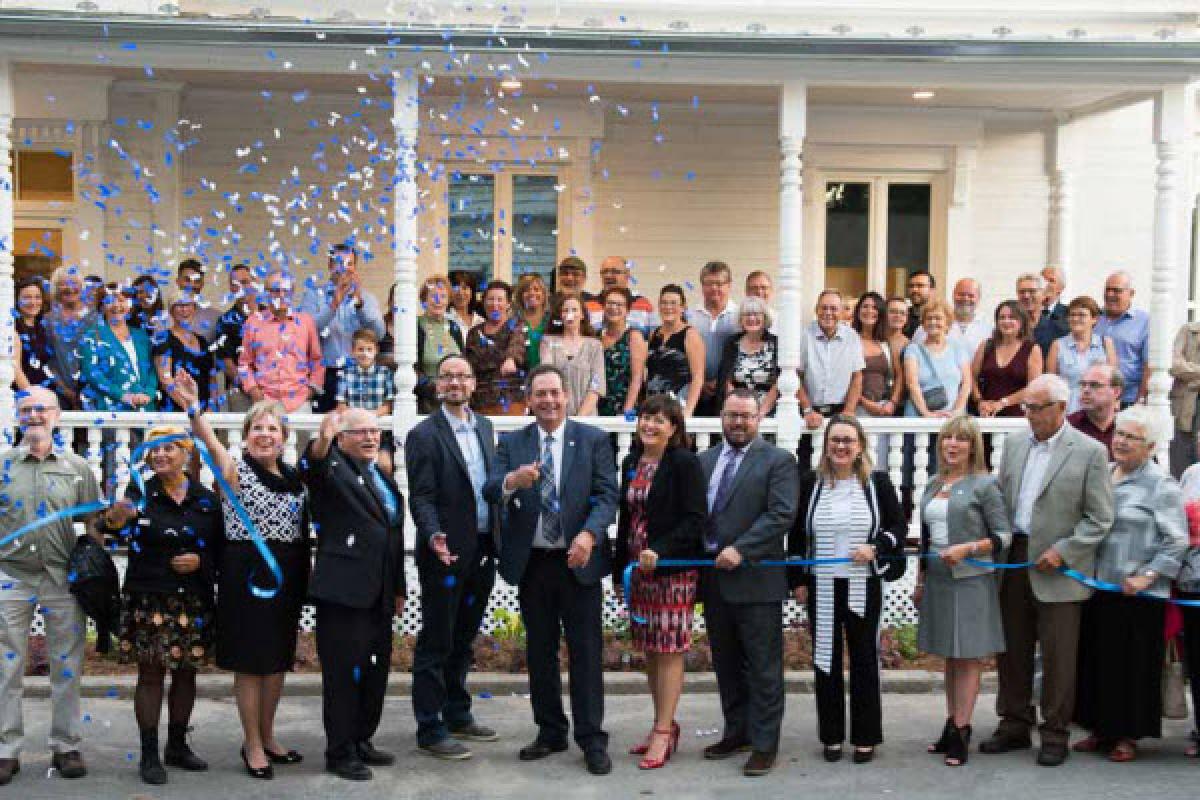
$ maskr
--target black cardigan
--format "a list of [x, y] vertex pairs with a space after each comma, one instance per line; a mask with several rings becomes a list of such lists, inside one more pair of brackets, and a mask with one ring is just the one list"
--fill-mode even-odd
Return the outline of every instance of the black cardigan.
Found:
[[[648, 537], [648, 547], [662, 559], [705, 559], [703, 536], [707, 519], [707, 479], [698, 457], [685, 447], [668, 447], [656, 471], [646, 498]], [[631, 561], [628, 550], [632, 517], [627, 498], [630, 483], [637, 470], [639, 454], [635, 451], [626, 456], [621, 467], [617, 538], [613, 569], [614, 580], [622, 581], [625, 568]], [[659, 567], [654, 572], [658, 575], [677, 572], [680, 568]]]
[[[875, 493], [866, 493], [873, 520], [872, 529], [866, 542], [874, 546], [880, 558], [902, 554], [908, 528], [897, 493], [886, 471], [872, 471], [869, 478]], [[819, 471], [810, 469], [801, 475], [798, 508], [793, 530], [788, 540], [788, 554], [790, 558], [811, 558], [814, 548], [810, 533], [811, 521], [822, 486]], [[905, 560], [890, 559], [871, 565], [874, 576], [894, 580], [902, 576], [905, 570]], [[810, 584], [812, 567], [789, 567], [787, 572], [789, 588]], [[873, 495], [877, 503], [872, 503]]]

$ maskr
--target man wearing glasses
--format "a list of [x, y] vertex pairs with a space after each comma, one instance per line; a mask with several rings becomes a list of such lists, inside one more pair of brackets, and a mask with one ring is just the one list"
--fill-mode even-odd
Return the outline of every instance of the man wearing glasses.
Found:
[[308, 411], [314, 399], [321, 395], [325, 371], [317, 328], [311, 316], [291, 308], [293, 287], [291, 277], [280, 269], [267, 275], [264, 294], [267, 308], [252, 315], [245, 323], [238, 369], [242, 390], [256, 403], [265, 399], [280, 401], [288, 413]]
[[1122, 375], [1117, 369], [1107, 364], [1090, 366], [1084, 373], [1079, 383], [1080, 393], [1080, 409], [1067, 417], [1068, 422], [1076, 429], [1104, 445], [1108, 453], [1109, 460], [1113, 459], [1112, 444], [1116, 425], [1115, 421], [1124, 384]]
[[54, 270], [50, 279], [54, 289], [54, 302], [46, 318], [46, 327], [54, 362], [50, 366], [53, 374], [54, 390], [58, 397], [61, 408], [72, 410], [80, 410], [80, 366], [78, 350], [84, 333], [91, 329], [99, 319], [98, 313], [82, 301], [82, 276], [76, 267], [61, 266]]
[[459, 741], [496, 741], [497, 732], [476, 722], [471, 713], [471, 695], [465, 683], [472, 660], [472, 650], [496, 576], [495, 534], [499, 519], [498, 510], [483, 497], [483, 488], [495, 460], [494, 435], [491, 421], [467, 407], [475, 387], [475, 377], [468, 359], [456, 354], [441, 358], [435, 380], [442, 405], [409, 432], [404, 450], [410, 491], [409, 504], [416, 530], [415, 557], [421, 585], [422, 627], [417, 640], [413, 663], [412, 703], [418, 725], [417, 738], [419, 749], [437, 758], [456, 760], [469, 758], [472, 752]]
[[992, 754], [1030, 748], [1037, 715], [1032, 703], [1035, 649], [1040, 643], [1043, 660], [1039, 765], [1058, 766], [1067, 759], [1069, 730], [1074, 709], [1077, 655], [1082, 603], [1092, 594], [1090, 589], [1058, 571], [1065, 566], [1091, 576], [1094, 570], [1095, 552], [1114, 522], [1114, 498], [1105, 448], [1066, 423], [1065, 411], [1070, 389], [1058, 375], [1043, 374], [1029, 383], [1022, 406], [1031, 431], [1030, 435], [1011, 434], [1006, 441], [997, 479], [1013, 518], [1013, 538], [1008, 563], [1036, 562], [1036, 567], [1001, 570], [999, 591], [1006, 652], [997, 655], [999, 679], [997, 710], [1000, 722], [992, 737], [980, 743], [980, 752]]
[[585, 305], [594, 331], [600, 331], [604, 326], [603, 301], [604, 293], [610, 288], [624, 288], [631, 292], [633, 300], [628, 312], [627, 324], [647, 335], [658, 325], [660, 321], [652, 303], [647, 297], [634, 291], [631, 285], [631, 269], [628, 259], [622, 256], [607, 256], [600, 264], [601, 292], [589, 298]]
[[191, 332], [211, 342], [216, 336], [220, 312], [215, 305], [205, 300], [203, 295], [206, 272], [204, 264], [196, 259], [186, 259], [179, 264], [177, 269], [176, 284], [183, 296], [189, 296], [195, 300], [197, 308], [192, 321]]
[[371, 742], [381, 719], [391, 658], [393, 615], [402, 615], [406, 596], [403, 529], [403, 498], [391, 476], [377, 466], [382, 432], [377, 415], [363, 408], [325, 415], [316, 438], [310, 442], [299, 465], [310, 494], [313, 521], [317, 534], [317, 551], [308, 594], [316, 602], [316, 643], [322, 670], [323, 719], [326, 736], [326, 771], [348, 780], [362, 781], [372, 779], [371, 767], [394, 764], [394, 755], [376, 749]]
[[702, 337], [705, 347], [705, 373], [702, 394], [694, 414], [700, 416], [715, 416], [719, 411], [721, 404], [717, 383], [721, 356], [726, 342], [739, 332], [738, 307], [731, 299], [732, 271], [726, 263], [719, 261], [710, 261], [701, 269], [700, 278], [704, 304], [687, 310], [687, 320]]
[[1150, 374], [1149, 361], [1149, 316], [1146, 311], [1131, 307], [1135, 293], [1130, 273], [1119, 271], [1110, 275], [1106, 281], [1104, 291], [1104, 311], [1095, 328], [1095, 335], [1111, 338], [1118, 357], [1118, 365], [1125, 383], [1120, 400], [1122, 409], [1134, 403], [1144, 403], [1148, 395]]
[[[85, 644], [86, 618], [69, 589], [67, 564], [76, 540], [73, 519], [61, 519], [33, 530], [0, 549], [0, 652], [8, 655], [0, 658], [0, 786], [9, 783], [18, 771], [24, 732], [22, 716], [22, 677], [25, 671], [30, 627], [36, 605], [44, 608], [53, 701], [49, 741], [53, 765], [64, 779], [84, 777], [87, 768], [79, 751], [82, 735], [79, 691]], [[18, 423], [24, 437], [21, 445], [0, 454], [5, 483], [0, 499], [0, 539], [39, 518], [99, 499], [99, 487], [86, 462], [68, 450], [55, 445], [55, 426], [61, 414], [56, 396], [44, 387], [33, 387], [17, 398]]]
[[300, 306], [300, 310], [312, 317], [320, 334], [324, 368], [324, 382], [314, 410], [320, 413], [332, 410], [336, 405], [336, 394], [338, 379], [342, 365], [352, 360], [353, 334], [361, 328], [370, 329], [382, 340], [386, 333], [384, 321], [378, 301], [364, 289], [357, 271], [358, 251], [345, 243], [331, 247], [329, 259], [329, 280], [323, 286], [311, 285], [306, 288]]

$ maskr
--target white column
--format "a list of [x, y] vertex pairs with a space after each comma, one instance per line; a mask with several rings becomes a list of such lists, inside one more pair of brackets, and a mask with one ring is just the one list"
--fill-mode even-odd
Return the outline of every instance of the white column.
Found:
[[[393, 414], [393, 431], [397, 446], [397, 467], [401, 464], [402, 446], [407, 433], [417, 422], [416, 400], [413, 393], [417, 378], [413, 366], [416, 359], [417, 319], [419, 312], [416, 286], [418, 229], [417, 211], [418, 203], [416, 170], [419, 98], [416, 77], [395, 71], [392, 75], [393, 87], [393, 124], [395, 136], [395, 176], [393, 184], [394, 244], [394, 276], [397, 286], [395, 294], [395, 349], [397, 366], [396, 381], [397, 394]], [[396, 475], [403, 480], [403, 473], [398, 470]]]
[[[77, 136], [77, 156], [81, 161], [89, 155], [94, 156], [85, 185], [76, 187], [76, 224], [81, 241], [77, 244], [81, 269], [86, 273], [106, 274], [105, 253], [106, 234], [105, 229], [105, 212], [97, 206], [98, 186], [105, 181], [103, 143], [107, 141], [104, 136], [105, 122], [90, 121], [80, 124]], [[88, 195], [86, 200], [81, 194], [86, 191]]]
[[14, 353], [14, 320], [13, 311], [15, 302], [14, 283], [14, 191], [11, 153], [13, 148], [11, 137], [15, 112], [11, 65], [7, 60], [0, 60], [0, 431], [10, 443], [15, 419], [15, 399], [11, 387], [15, 376]]
[[1072, 281], [1072, 265], [1074, 246], [1074, 173], [1070, 158], [1073, 151], [1071, 145], [1070, 126], [1067, 121], [1060, 119], [1052, 131], [1050, 176], [1050, 195], [1047, 258], [1047, 263], [1061, 269], [1069, 286]]
[[776, 414], [778, 424], [777, 445], [791, 452], [795, 452], [800, 434], [801, 422], [796, 396], [799, 385], [797, 370], [799, 360], [802, 312], [803, 215], [802, 149], [806, 132], [807, 110], [807, 86], [800, 82], [788, 82], [782, 88], [780, 100], [779, 133], [781, 164], [778, 291], [776, 327], [780, 342], [779, 364], [781, 371], [778, 381], [779, 395]]
[[[1187, 235], [1182, 223], [1184, 158], [1192, 128], [1191, 94], [1184, 85], [1166, 87], [1155, 96], [1155, 139], [1157, 154], [1151, 279], [1152, 283], [1150, 306], [1150, 358], [1151, 375], [1148, 401], [1151, 408], [1162, 420], [1162, 431], [1173, 431], [1168, 395], [1172, 380], [1168, 373], [1172, 356], [1171, 349], [1177, 326], [1175, 291], [1187, 286], [1187, 265], [1183, 255]], [[1158, 451], [1160, 463], [1168, 463], [1169, 434], [1159, 444]]]

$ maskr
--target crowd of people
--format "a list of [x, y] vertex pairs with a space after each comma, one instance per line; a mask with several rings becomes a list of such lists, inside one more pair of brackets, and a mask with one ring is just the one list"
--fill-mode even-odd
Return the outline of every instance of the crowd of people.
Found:
[[[1147, 319], [1124, 272], [1107, 278], [1103, 307], [1084, 296], [1063, 305], [1061, 273], [1024, 274], [990, 321], [979, 314], [979, 282], [960, 279], [946, 303], [929, 272], [912, 273], [907, 300], [866, 293], [851, 306], [838, 290], [822, 290], [802, 341], [798, 401], [807, 427], [824, 440], [820, 455], [787, 453], [758, 434], [778, 402], [778, 360], [769, 275], [754, 272], [734, 305], [730, 267], [714, 261], [700, 271], [703, 305], [689, 310], [682, 287], [664, 286], [656, 309], [631, 289], [628, 261], [605, 258], [599, 296], [585, 294], [586, 264], [574, 257], [559, 265], [553, 293], [536, 274], [479, 288], [469, 275], [433, 276], [422, 284], [416, 367], [423, 419], [408, 434], [403, 451], [422, 623], [414, 657], [412, 699], [419, 750], [439, 759], [470, 758], [470, 744], [499, 738], [473, 715], [467, 680], [473, 648], [497, 573], [519, 590], [536, 736], [518, 755], [527, 762], [565, 751], [572, 736], [593, 775], [612, 771], [604, 718], [602, 581], [610, 576], [629, 608], [635, 645], [645, 652], [653, 718], [648, 735], [628, 748], [642, 770], [663, 768], [680, 746], [678, 709], [697, 602], [701, 603], [725, 720], [721, 739], [703, 750], [707, 760], [748, 752], [744, 775], [767, 775], [777, 762], [784, 707], [783, 604], [790, 596], [806, 606], [812, 640], [819, 739], [826, 759], [869, 763], [884, 738], [878, 646], [884, 584], [905, 575], [908, 524], [901, 492], [871, 447], [860, 418], [901, 414], [942, 419], [923, 496], [916, 594], [920, 649], [945, 659], [946, 725], [928, 749], [951, 767], [967, 764], [980, 680], [989, 658], [999, 667], [998, 728], [977, 747], [985, 755], [1032, 747], [1035, 650], [1042, 655], [1038, 764], [1058, 766], [1072, 749], [1130, 762], [1141, 739], [1160, 736], [1165, 639], [1180, 625], [1196, 709], [1200, 707], [1200, 607], [1163, 601], [1200, 601], [1200, 464], [1177, 480], [1153, 456], [1172, 436], [1147, 409]], [[17, 775], [22, 744], [21, 688], [34, 595], [46, 612], [53, 704], [49, 748], [63, 778], [84, 776], [79, 703], [85, 624], [67, 570], [75, 538], [69, 515], [103, 498], [92, 472], [55, 431], [62, 408], [186, 410], [189, 424], [146, 429], [145, 477], [86, 519], [92, 538], [128, 544], [117, 654], [139, 670], [133, 708], [141, 735], [140, 777], [152, 786], [168, 782], [167, 768], [207, 770], [186, 739], [199, 666], [211, 662], [234, 673], [245, 772], [263, 781], [304, 757], [275, 737], [274, 722], [305, 601], [316, 603], [328, 772], [361, 781], [396, 758], [374, 746], [391, 662], [392, 619], [405, 605], [405, 500], [393, 479], [380, 417], [391, 412], [394, 321], [361, 286], [354, 249], [337, 247], [325, 286], [310, 286], [296, 310], [287, 273], [267, 274], [260, 293], [250, 269], [230, 269], [232, 307], [204, 315], [202, 266], [181, 264], [177, 292], [162, 304], [153, 284], [91, 286], [59, 270], [51, 309], [36, 283], [19, 289], [18, 444], [3, 455], [6, 489], [0, 497], [0, 647], [12, 655], [0, 661], [0, 786]], [[1200, 430], [1200, 325], [1181, 330], [1173, 362], [1177, 468], [1195, 461], [1192, 436]], [[311, 409], [326, 414], [296, 467], [282, 461], [289, 413]], [[571, 417], [596, 414], [637, 419], [632, 448], [618, 469], [609, 435]], [[975, 418], [1019, 415], [1030, 425], [994, 455]], [[227, 450], [205, 418], [210, 410], [244, 410], [241, 452]], [[689, 416], [718, 415], [722, 440], [697, 454], [686, 433]], [[533, 422], [496, 440], [489, 415], [528, 414]], [[205, 446], [219, 491], [203, 487], [194, 468], [196, 441]], [[563, 711], [558, 652], [566, 639], [572, 717]], [[158, 740], [163, 699], [169, 715], [165, 749]], [[1070, 745], [1072, 722], [1088, 734]]]

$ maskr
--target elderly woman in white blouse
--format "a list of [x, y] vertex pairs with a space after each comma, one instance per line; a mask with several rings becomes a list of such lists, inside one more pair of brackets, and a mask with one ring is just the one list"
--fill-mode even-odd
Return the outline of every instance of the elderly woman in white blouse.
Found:
[[1074, 745], [1075, 752], [1100, 752], [1116, 763], [1135, 760], [1137, 739], [1161, 736], [1161, 679], [1165, 645], [1163, 636], [1165, 603], [1188, 546], [1188, 529], [1181, 492], [1175, 480], [1151, 459], [1157, 445], [1167, 434], [1147, 406], [1133, 406], [1118, 414], [1114, 433], [1112, 473], [1116, 518], [1111, 530], [1096, 552], [1095, 579], [1120, 589], [1096, 592], [1085, 602], [1081, 623], [1074, 721], [1091, 734]]

